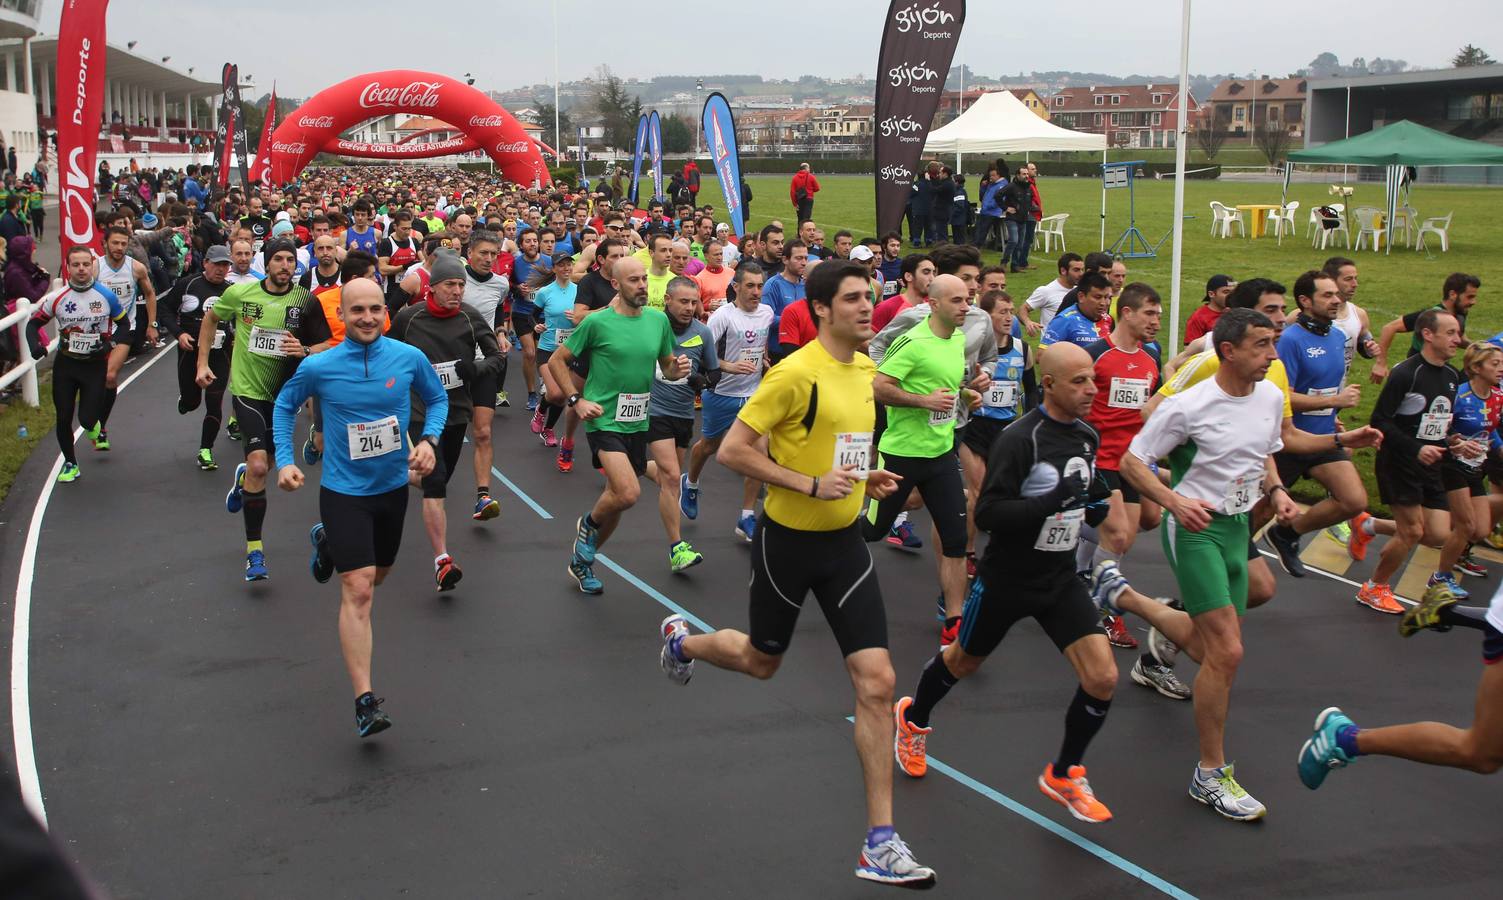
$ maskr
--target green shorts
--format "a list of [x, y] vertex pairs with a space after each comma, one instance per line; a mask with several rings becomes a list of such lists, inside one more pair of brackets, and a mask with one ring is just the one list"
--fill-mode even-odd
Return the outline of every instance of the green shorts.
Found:
[[1201, 532], [1192, 532], [1179, 526], [1173, 515], [1165, 512], [1161, 534], [1164, 551], [1180, 589], [1182, 605], [1192, 617], [1226, 606], [1234, 606], [1239, 617], [1245, 614], [1248, 594], [1247, 551], [1249, 537], [1247, 514], [1234, 515], [1212, 514], [1210, 524]]

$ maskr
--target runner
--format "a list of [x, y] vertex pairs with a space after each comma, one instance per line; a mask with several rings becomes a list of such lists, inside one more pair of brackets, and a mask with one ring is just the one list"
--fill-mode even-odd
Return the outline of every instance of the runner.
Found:
[[[594, 246], [583, 251], [577, 261], [577, 267], [588, 270], [592, 262], [598, 260], [598, 265], [580, 279], [573, 312], [569, 317], [572, 324], [570, 331], [588, 316], [609, 306], [616, 295], [616, 290], [610, 279], [614, 263], [630, 255], [629, 243], [616, 235], [628, 233], [620, 213], [609, 211], [606, 215], [608, 237]], [[556, 466], [561, 473], [573, 471], [574, 439], [580, 420], [574, 408], [565, 408], [565, 436], [560, 445]], [[559, 385], [561, 399], [581, 389], [588, 369], [585, 361], [576, 359], [571, 365], [572, 386]]]
[[[691, 447], [687, 469], [681, 480], [680, 505], [683, 515], [692, 520], [698, 517], [699, 479], [709, 458], [716, 453], [726, 433], [732, 428], [737, 415], [760, 385], [767, 366], [767, 346], [775, 314], [772, 308], [760, 302], [764, 273], [755, 262], [744, 260], [736, 270], [734, 302], [724, 305], [710, 317], [708, 324], [713, 337], [721, 375], [716, 383], [702, 394], [701, 438]], [[743, 501], [735, 533], [747, 542], [752, 542], [756, 523], [754, 507], [761, 488], [761, 483], [748, 477], [743, 484]]]
[[527, 390], [527, 410], [536, 411], [540, 405], [537, 393], [537, 336], [538, 314], [531, 292], [537, 288], [529, 286], [537, 272], [537, 286], [547, 282], [551, 259], [540, 254], [540, 234], [530, 230], [517, 238], [521, 249], [514, 256], [512, 279], [519, 286], [512, 299], [511, 323], [522, 351], [524, 383]]
[[492, 325], [503, 360], [499, 373], [480, 375], [469, 385], [473, 409], [470, 436], [473, 449], [473, 464], [476, 482], [476, 499], [472, 519], [482, 521], [496, 518], [500, 513], [500, 504], [490, 496], [489, 487], [493, 458], [492, 426], [496, 406], [510, 406], [503, 390], [507, 368], [505, 358], [511, 348], [506, 332], [506, 320], [503, 302], [508, 292], [509, 282], [507, 276], [494, 274], [493, 267], [500, 250], [500, 240], [495, 232], [482, 229], [472, 232], [465, 271], [466, 285], [463, 302], [480, 313], [485, 321]]
[[1471, 595], [1457, 583], [1453, 571], [1483, 577], [1488, 573], [1471, 555], [1472, 544], [1486, 539], [1503, 508], [1503, 494], [1489, 495], [1484, 467], [1503, 445], [1497, 431], [1500, 411], [1503, 407], [1503, 391], [1498, 387], [1503, 375], [1503, 350], [1489, 342], [1475, 342], [1466, 350], [1462, 370], [1465, 379], [1458, 387], [1450, 429], [1452, 437], [1448, 455], [1442, 461], [1441, 472], [1451, 518], [1451, 530], [1442, 549], [1437, 570], [1428, 581], [1430, 585], [1444, 582], [1447, 589], [1459, 599], [1466, 599]]
[[[1332, 257], [1323, 264], [1322, 272], [1333, 279], [1341, 299], [1340, 310], [1333, 322], [1333, 326], [1341, 331], [1345, 338], [1344, 352], [1345, 372], [1349, 376], [1353, 359], [1360, 353], [1364, 358], [1373, 359], [1379, 350], [1379, 345], [1373, 338], [1367, 311], [1356, 305], [1354, 299], [1359, 283], [1357, 266], [1352, 260], [1342, 257]], [[1351, 527], [1347, 521], [1332, 524], [1326, 531], [1327, 535], [1342, 544], [1351, 546]], [[1367, 514], [1361, 510], [1351, 522], [1360, 524]]]
[[213, 336], [209, 356], [209, 365], [217, 380], [206, 389], [196, 383], [198, 354], [196, 346], [204, 314], [229, 286], [225, 279], [231, 261], [228, 247], [217, 245], [206, 250], [202, 274], [182, 276], [159, 301], [164, 329], [178, 344], [178, 413], [184, 415], [197, 409], [201, 402], [205, 408], [196, 463], [203, 472], [217, 470], [212, 451], [222, 419], [224, 393], [230, 370], [229, 327], [216, 328]]
[[[1442, 301], [1431, 308], [1444, 311], [1456, 319], [1463, 349], [1471, 343], [1465, 336], [1465, 325], [1470, 311], [1476, 302], [1481, 283], [1477, 276], [1457, 272], [1448, 276], [1442, 286]], [[1378, 340], [1378, 348], [1370, 377], [1373, 384], [1381, 384], [1389, 374], [1387, 363], [1389, 348], [1399, 333], [1413, 333], [1406, 358], [1419, 354], [1424, 342], [1419, 332], [1418, 321], [1424, 310], [1419, 310], [1393, 320], [1384, 325]]]
[[934, 262], [928, 254], [913, 253], [902, 258], [898, 275], [896, 280], [900, 287], [897, 292], [876, 306], [873, 316], [873, 325], [879, 334], [903, 310], [913, 308], [924, 302], [935, 273]]
[[[278, 487], [291, 492], [303, 486], [304, 476], [293, 460], [294, 431], [297, 409], [309, 398], [316, 395], [339, 448], [328, 455], [322, 471], [319, 502], [321, 520], [310, 533], [315, 551], [311, 568], [321, 582], [337, 571], [342, 585], [338, 635], [354, 692], [357, 734], [363, 738], [385, 730], [392, 724], [371, 687], [373, 637], [370, 618], [375, 586], [383, 582], [397, 558], [407, 504], [409, 478], [420, 479], [434, 470], [436, 445], [448, 412], [448, 400], [438, 375], [420, 350], [382, 336], [387, 307], [379, 285], [359, 279], [342, 288], [341, 309], [349, 340], [301, 365], [276, 398], [273, 445], [277, 447]], [[403, 442], [410, 420], [410, 394], [417, 392], [429, 413], [419, 440]], [[268, 281], [278, 276], [272, 273], [278, 260], [268, 259]], [[276, 253], [276, 238], [266, 248]], [[293, 262], [288, 254], [288, 275]]]
[[676, 573], [703, 562], [703, 556], [681, 537], [679, 501], [684, 458], [693, 438], [695, 396], [719, 377], [719, 363], [712, 331], [694, 316], [699, 297], [699, 285], [692, 279], [680, 276], [669, 283], [665, 297], [665, 311], [674, 335], [675, 356], [689, 360], [688, 372], [679, 378], [667, 379], [660, 371], [652, 382], [649, 409], [648, 448], [653, 465], [650, 472], [659, 487], [658, 509], [668, 538], [670, 568]]
[[[114, 225], [105, 232], [105, 255], [98, 260], [98, 281], [115, 293], [127, 315], [128, 331], [122, 342], [130, 344], [133, 353], [138, 347], [135, 336], [140, 333], [140, 318], [146, 318], [145, 339], [147, 345], [154, 347], [158, 336], [157, 299], [148, 268], [139, 261], [125, 255], [131, 239], [130, 229]], [[103, 452], [111, 449], [107, 431], [108, 420], [119, 390], [112, 384], [107, 389], [99, 415], [97, 434], [90, 435], [95, 450]]]
[[[1018, 311], [1024, 327], [1029, 334], [1038, 334], [1049, 325], [1062, 303], [1065, 296], [1077, 285], [1084, 274], [1084, 260], [1078, 253], [1066, 252], [1057, 261], [1058, 277], [1036, 288]], [[1027, 316], [1030, 309], [1040, 311], [1040, 321], [1036, 324]]]
[[531, 421], [531, 431], [539, 436], [544, 446], [551, 448], [559, 445], [553, 428], [564, 411], [563, 400], [575, 390], [575, 385], [557, 385], [546, 364], [561, 340], [567, 340], [575, 327], [570, 317], [576, 305], [578, 287], [573, 283], [574, 257], [572, 253], [562, 252], [553, 256], [550, 269], [535, 268], [526, 289], [532, 291], [535, 310], [532, 317], [537, 321], [532, 330], [537, 348], [536, 358], [545, 388], [542, 399]]
[[98, 445], [107, 393], [115, 388], [119, 372], [131, 350], [129, 342], [112, 343], [114, 333], [129, 334], [127, 311], [113, 291], [96, 279], [93, 250], [76, 244], [65, 254], [68, 282], [41, 300], [25, 328], [32, 359], [41, 360], [48, 354], [42, 328], [48, 321], [57, 321], [58, 352], [52, 368], [52, 393], [56, 416], [55, 433], [64, 461], [56, 480], [69, 484], [81, 476], [75, 453], [73, 422], [76, 411], [78, 422]]
[[[1240, 787], [1225, 756], [1223, 740], [1231, 687], [1242, 657], [1240, 617], [1245, 613], [1248, 596], [1247, 574], [1248, 512], [1261, 494], [1267, 494], [1280, 522], [1292, 521], [1298, 510], [1279, 479], [1271, 454], [1282, 448], [1283, 392], [1264, 379], [1276, 355], [1277, 328], [1266, 315], [1234, 308], [1220, 317], [1210, 336], [1220, 363], [1213, 377], [1168, 398], [1137, 435], [1122, 458], [1121, 474], [1145, 497], [1159, 503], [1168, 512], [1162, 532], [1164, 548], [1192, 622], [1189, 630], [1169, 635], [1179, 646], [1194, 647], [1201, 663], [1193, 688], [1200, 756], [1190, 784], [1190, 796], [1230, 819], [1246, 821], [1261, 818], [1267, 809]], [[1162, 459], [1170, 460], [1170, 486], [1165, 486], [1148, 466]]]
[[576, 408], [586, 427], [595, 466], [605, 472], [606, 487], [590, 511], [576, 522], [577, 533], [568, 570], [583, 593], [600, 594], [605, 589], [592, 570], [596, 555], [615, 530], [623, 513], [634, 505], [640, 494], [638, 479], [646, 473], [648, 410], [654, 360], [669, 380], [688, 376], [689, 360], [673, 355], [674, 339], [666, 316], [659, 310], [646, 309], [647, 273], [638, 260], [627, 258], [614, 264], [612, 282], [619, 294], [605, 312], [587, 317], [548, 361], [557, 384], [570, 383], [569, 362], [578, 356], [591, 366], [582, 391], [569, 394], [565, 405]]
[[1081, 523], [1099, 524], [1106, 515], [1107, 486], [1093, 468], [1099, 439], [1084, 419], [1096, 392], [1090, 356], [1077, 346], [1064, 345], [1040, 359], [1043, 405], [1022, 416], [995, 439], [984, 487], [976, 505], [977, 526], [992, 535], [966, 599], [963, 627], [956, 641], [926, 662], [912, 697], [902, 697], [894, 707], [894, 755], [906, 775], [922, 778], [927, 772], [927, 746], [932, 710], [960, 680], [974, 674], [1018, 621], [1032, 616], [1073, 667], [1080, 682], [1065, 718], [1065, 735], [1058, 754], [1037, 779], [1041, 791], [1083, 822], [1102, 823], [1113, 818], [1107, 807], [1094, 797], [1082, 761], [1087, 747], [1103, 725], [1113, 697], [1117, 674], [1109, 646], [1098, 625], [1099, 615], [1081, 582], [1073, 576], [1073, 554]]
[[1201, 307], [1194, 312], [1186, 324], [1185, 339], [1187, 343], [1196, 340], [1209, 333], [1213, 329], [1216, 322], [1227, 308], [1227, 301], [1236, 286], [1237, 282], [1229, 276], [1217, 273], [1208, 280]]
[[769, 497], [753, 541], [748, 633], [730, 629], [690, 636], [684, 616], [672, 615], [663, 620], [660, 662], [671, 680], [684, 685], [693, 677], [694, 660], [766, 680], [779, 669], [807, 595], [813, 591], [841, 649], [857, 700], [854, 735], [865, 787], [868, 829], [855, 873], [858, 878], [894, 885], [927, 886], [936, 880], [933, 870], [919, 864], [893, 828], [890, 702], [894, 675], [888, 651], [885, 610], [870, 554], [863, 546], [857, 519], [864, 497], [882, 498], [896, 487], [892, 473], [870, 469], [874, 418], [871, 390], [874, 365], [858, 348], [872, 337], [868, 281], [864, 268], [843, 261], [817, 265], [806, 287], [818, 321], [819, 338], [784, 358], [740, 412], [720, 451], [727, 466], [751, 479], [769, 483]]
[[1067, 309], [1052, 318], [1040, 338], [1039, 355], [1056, 343], [1069, 342], [1085, 348], [1107, 338], [1112, 333], [1113, 321], [1107, 310], [1111, 302], [1111, 283], [1108, 277], [1100, 272], [1093, 271], [1083, 274], [1077, 286], [1076, 302]]
[[313, 248], [316, 264], [304, 272], [298, 283], [305, 289], [316, 295], [321, 291], [340, 286], [341, 280], [341, 252], [336, 239], [326, 233], [314, 238]]
[[391, 226], [387, 236], [379, 241], [375, 252], [378, 262], [378, 271], [386, 286], [386, 295], [390, 316], [394, 317], [397, 311], [407, 304], [409, 297], [400, 285], [407, 271], [423, 262], [424, 257], [420, 238], [414, 235], [412, 227], [413, 217], [411, 211], [403, 209], [396, 212], [391, 216]]
[[210, 363], [214, 337], [220, 322], [233, 322], [236, 331], [227, 386], [242, 429], [245, 461], [238, 465], [224, 505], [230, 514], [243, 513], [246, 542], [245, 581], [262, 581], [269, 577], [262, 540], [262, 530], [267, 508], [265, 485], [273, 452], [272, 407], [293, 366], [310, 353], [301, 339], [304, 309], [310, 294], [292, 281], [296, 258], [294, 242], [283, 237], [268, 240], [262, 250], [267, 275], [264, 280], [239, 283], [224, 291], [204, 314], [198, 337], [197, 385], [206, 389], [219, 380]]

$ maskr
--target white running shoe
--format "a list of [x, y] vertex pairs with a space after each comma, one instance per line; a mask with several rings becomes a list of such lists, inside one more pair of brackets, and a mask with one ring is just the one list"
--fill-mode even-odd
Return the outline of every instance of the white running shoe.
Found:
[[936, 877], [934, 870], [918, 863], [907, 846], [895, 832], [891, 837], [874, 847], [867, 846], [864, 839], [855, 874], [859, 878], [884, 884], [915, 888], [933, 887]]
[[685, 618], [677, 613], [665, 617], [660, 626], [662, 645], [660, 656], [660, 663], [663, 670], [674, 683], [684, 686], [691, 680], [695, 661], [681, 662], [672, 651], [670, 645], [673, 638], [689, 635], [689, 630]]
[[1229, 763], [1219, 768], [1206, 770], [1196, 766], [1188, 792], [1192, 798], [1210, 807], [1223, 816], [1236, 821], [1252, 821], [1262, 818], [1266, 813], [1266, 807], [1245, 791], [1234, 778], [1234, 765]]

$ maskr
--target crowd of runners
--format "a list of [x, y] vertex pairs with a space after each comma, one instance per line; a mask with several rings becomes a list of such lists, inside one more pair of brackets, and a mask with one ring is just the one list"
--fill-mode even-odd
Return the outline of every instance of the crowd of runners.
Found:
[[[1400, 631], [1479, 629], [1486, 663], [1503, 659], [1503, 600], [1470, 607], [1459, 575], [1485, 575], [1472, 545], [1503, 542], [1494, 530], [1503, 511], [1503, 335], [1473, 342], [1464, 330], [1481, 281], [1453, 273], [1415, 313], [1377, 324], [1358, 303], [1358, 264], [1340, 256], [1290, 279], [1212, 277], [1183, 349], [1161, 346], [1162, 297], [1110, 255], [1064, 253], [1055, 277], [1024, 298], [1007, 292], [1008, 268], [985, 265], [976, 245], [940, 242], [905, 254], [901, 235], [826, 234], [798, 211], [737, 239], [711, 205], [634, 203], [607, 184], [526, 188], [447, 169], [387, 167], [310, 170], [285, 188], [219, 191], [190, 166], [149, 214], [124, 203], [103, 219], [103, 252], [78, 246], [66, 252], [64, 286], [45, 297], [25, 336], [37, 358], [57, 344], [52, 381], [64, 483], [82, 477], [73, 422], [104, 452], [119, 370], [133, 351], [175, 341], [181, 416], [193, 414], [198, 468], [214, 472], [220, 434], [241, 445], [224, 508], [243, 522], [246, 582], [271, 577], [264, 539], [271, 484], [292, 492], [318, 467], [320, 520], [310, 528], [312, 577], [340, 582], [339, 634], [362, 738], [392, 726], [371, 681], [373, 595], [398, 558], [410, 490], [419, 489], [436, 591], [453, 591], [465, 573], [448, 546], [447, 491], [471, 444], [475, 522], [501, 515], [491, 489], [496, 428], [529, 429], [563, 478], [591, 478], [601, 489], [557, 559], [562, 581], [590, 595], [606, 591], [595, 561], [651, 482], [673, 573], [701, 564], [683, 522], [713, 519], [751, 545], [747, 629], [696, 634], [679, 614], [661, 622], [660, 664], [672, 682], [687, 685], [699, 663], [769, 679], [779, 669], [807, 596], [814, 595], [840, 647], [856, 698], [855, 733], [869, 820], [855, 874], [870, 881], [923, 886], [935, 879], [893, 829], [892, 769], [922, 779], [943, 698], [994, 654], [1017, 621], [1034, 618], [1077, 677], [1057, 751], [1042, 747], [1038, 788], [1084, 823], [1113, 818], [1087, 777], [1085, 753], [1107, 718], [1120, 676], [1112, 645], [1134, 650], [1130, 680], [1172, 701], [1191, 701], [1198, 737], [1188, 794], [1230, 820], [1258, 820], [1266, 808], [1238, 783], [1224, 734], [1242, 655], [1241, 616], [1273, 598], [1277, 584], [1256, 537], [1290, 577], [1306, 578], [1302, 541], [1338, 539], [1360, 561], [1376, 535], [1387, 535], [1376, 568], [1354, 597], [1366, 610], [1400, 616]], [[1491, 773], [1503, 763], [1503, 666], [1487, 666], [1470, 729], [1431, 723], [1360, 729], [1335, 707], [1323, 711], [1299, 756], [1299, 776], [1309, 788], [1362, 755], [1380, 754]], [[918, 553], [934, 554], [937, 653], [901, 662], [913, 687], [898, 697], [874, 543]], [[1157, 531], [1180, 596], [1152, 598], [1132, 588], [1130, 551], [1141, 534]], [[1418, 604], [1400, 603], [1392, 580], [1419, 543], [1439, 549], [1441, 562]], [[1369, 425], [1341, 421], [1365, 389], [1348, 375], [1355, 354], [1370, 358], [1378, 395]], [[1378, 490], [1393, 518], [1375, 519], [1350, 451], [1375, 447]], [[742, 478], [741, 497], [714, 496], [700, 481], [712, 460]], [[1301, 478], [1319, 483], [1325, 498], [1301, 508], [1288, 491]], [[170, 271], [153, 260], [165, 240], [181, 248]], [[1192, 680], [1176, 675], [1181, 655], [1199, 664]], [[1408, 355], [1389, 367], [1392, 344], [1404, 334]], [[1126, 617], [1148, 626], [1141, 647]]]

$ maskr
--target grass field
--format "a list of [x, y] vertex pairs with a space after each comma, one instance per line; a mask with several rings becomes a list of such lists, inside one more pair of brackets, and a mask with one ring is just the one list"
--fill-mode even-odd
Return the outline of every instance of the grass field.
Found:
[[[1291, 287], [1296, 276], [1340, 252], [1358, 262], [1360, 285], [1356, 302], [1370, 313], [1374, 334], [1392, 318], [1439, 301], [1441, 283], [1450, 272], [1463, 271], [1480, 276], [1484, 287], [1468, 324], [1468, 335], [1482, 339], [1503, 330], [1503, 308], [1488, 292], [1498, 282], [1499, 246], [1503, 244], [1503, 221], [1492, 216], [1503, 194], [1487, 188], [1422, 186], [1415, 189], [1410, 200], [1422, 218], [1454, 212], [1450, 252], [1440, 253], [1432, 237], [1430, 250], [1420, 252], [1398, 245], [1390, 254], [1312, 249], [1306, 223], [1308, 209], [1331, 201], [1327, 184], [1291, 184], [1288, 199], [1300, 201], [1299, 236], [1285, 238], [1281, 246], [1272, 237], [1223, 239], [1210, 237], [1210, 200], [1230, 205], [1280, 202], [1279, 183], [1248, 183], [1190, 180], [1186, 184], [1184, 241], [1179, 334], [1197, 307], [1209, 277], [1221, 272], [1241, 281], [1254, 276], [1270, 277]], [[1068, 249], [1082, 254], [1100, 247], [1100, 181], [1081, 178], [1049, 179], [1046, 165], [1041, 171], [1040, 189], [1045, 214], [1070, 213], [1065, 231]], [[869, 176], [824, 177], [813, 215], [828, 235], [843, 227], [860, 237], [875, 234], [873, 183]], [[1173, 211], [1172, 182], [1141, 179], [1136, 185], [1136, 218], [1139, 229], [1155, 244], [1170, 229]], [[759, 227], [775, 217], [789, 223], [792, 213], [785, 176], [749, 177], [754, 196], [752, 226]], [[1166, 240], [1157, 258], [1127, 260], [1130, 281], [1146, 281], [1169, 300], [1170, 244]], [[1348, 425], [1366, 424], [1379, 388], [1366, 382], [1371, 363], [1359, 357], [1354, 361], [1354, 380], [1364, 386], [1363, 403], [1340, 416]], [[1037, 285], [1055, 276], [1054, 260], [1033, 255], [1037, 270], [1009, 275], [1009, 292], [1023, 298]], [[1113, 190], [1108, 197], [1106, 242], [1109, 247], [1127, 226], [1127, 190]], [[1351, 182], [1357, 187], [1350, 204], [1383, 207], [1382, 184]], [[1371, 474], [1372, 450], [1355, 453], [1375, 510], [1381, 511]], [[718, 207], [719, 189], [708, 176], [700, 194]], [[1408, 343], [1396, 340], [1390, 363], [1399, 362]], [[985, 262], [996, 262], [997, 253], [984, 253]], [[1161, 340], [1167, 339], [1167, 314]]]

